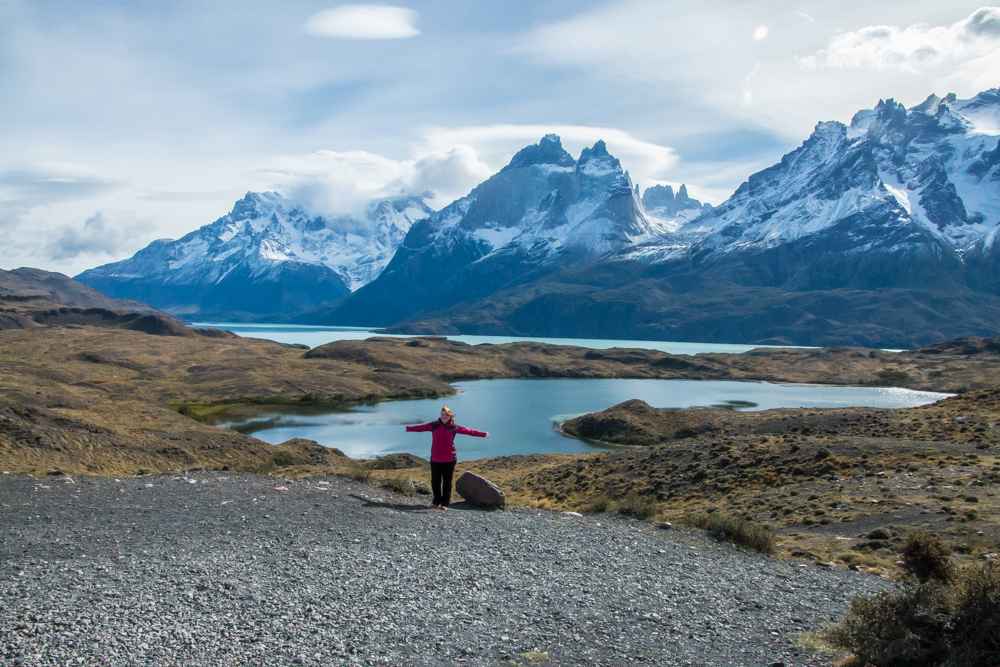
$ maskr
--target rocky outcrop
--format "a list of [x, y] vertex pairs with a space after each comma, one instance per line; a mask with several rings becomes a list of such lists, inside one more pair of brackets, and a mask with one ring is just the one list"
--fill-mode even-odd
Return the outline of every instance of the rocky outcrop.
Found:
[[409, 453], [394, 453], [376, 458], [369, 466], [373, 470], [397, 470], [428, 467], [429, 463], [427, 460]]

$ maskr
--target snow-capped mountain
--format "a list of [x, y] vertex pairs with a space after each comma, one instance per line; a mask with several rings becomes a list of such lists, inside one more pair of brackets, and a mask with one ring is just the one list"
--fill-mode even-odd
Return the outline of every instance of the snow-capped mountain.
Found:
[[371, 203], [363, 221], [349, 216], [325, 217], [311, 213], [301, 205], [271, 192], [246, 194], [227, 215], [177, 240], [157, 240], [129, 259], [88, 270], [77, 276], [78, 280], [109, 294], [141, 299], [174, 314], [192, 316], [241, 313], [262, 314], [293, 311], [315, 307], [336, 300], [378, 277], [415, 221], [433, 213], [423, 199], [430, 196], [400, 197]]
[[[1000, 326], [1000, 91], [993, 89], [966, 100], [932, 97], [909, 110], [890, 99], [857, 114], [850, 124], [820, 122], [811, 137], [773, 166], [750, 176], [727, 201], [715, 208], [679, 206], [674, 192], [651, 188], [642, 196], [649, 238], [636, 234], [618, 248], [545, 274], [522, 264], [520, 277], [509, 267], [502, 288], [488, 294], [470, 292], [465, 301], [442, 299], [437, 310], [395, 325], [394, 331], [635, 338], [775, 343], [909, 346], [962, 335], [998, 335]], [[362, 289], [345, 303], [366, 295]]]
[[336, 306], [324, 319], [341, 323], [390, 324], [418, 313], [448, 307], [457, 302], [488, 295], [506, 285], [521, 282], [568, 265], [596, 258], [668, 233], [671, 225], [646, 216], [628, 174], [608, 151], [603, 140], [584, 150], [576, 161], [564, 150], [557, 135], [546, 135], [539, 143], [519, 150], [507, 166], [460, 199], [412, 227], [399, 250], [379, 278]]
[[970, 265], [979, 265], [995, 251], [1000, 221], [1000, 92], [991, 89], [969, 100], [933, 96], [909, 110], [890, 99], [855, 115], [850, 126], [835, 122], [820, 122], [811, 137], [776, 165], [753, 175], [726, 202], [680, 227], [675, 233], [626, 251], [626, 255], [649, 262], [689, 260], [695, 265], [719, 266], [738, 281], [800, 289], [835, 287], [908, 287], [947, 277], [968, 283]]

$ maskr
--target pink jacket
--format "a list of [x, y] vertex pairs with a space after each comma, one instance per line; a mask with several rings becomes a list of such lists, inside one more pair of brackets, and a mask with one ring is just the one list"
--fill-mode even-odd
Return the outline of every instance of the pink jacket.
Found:
[[432, 437], [431, 462], [451, 462], [458, 461], [454, 444], [454, 438], [456, 434], [460, 434], [478, 437], [486, 437], [486, 432], [476, 430], [456, 425], [452, 423], [447, 425], [442, 424], [439, 419], [434, 422], [418, 425], [406, 426], [406, 432], [417, 432], [432, 431]]

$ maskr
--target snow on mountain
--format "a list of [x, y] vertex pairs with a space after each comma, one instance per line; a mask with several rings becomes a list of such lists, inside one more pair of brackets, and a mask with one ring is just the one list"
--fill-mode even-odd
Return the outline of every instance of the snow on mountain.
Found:
[[502, 171], [426, 221], [429, 232], [424, 243], [437, 243], [457, 233], [476, 244], [482, 253], [480, 260], [503, 254], [524, 253], [541, 262], [563, 251], [592, 255], [600, 254], [652, 238], [667, 230], [645, 216], [630, 179], [618, 160], [609, 154], [603, 141], [583, 150], [579, 160], [574, 160], [562, 147], [558, 135], [546, 135], [539, 143], [521, 150]]
[[189, 315], [231, 311], [267, 313], [296, 308], [314, 307], [341, 297], [376, 278], [391, 258], [414, 222], [433, 213], [424, 201], [430, 195], [382, 200], [370, 204], [362, 221], [351, 216], [323, 217], [275, 193], [248, 193], [228, 214], [177, 240], [157, 240], [131, 258], [86, 271], [76, 278], [109, 294], [143, 294], [143, 299], [175, 314]]
[[939, 255], [953, 253], [958, 260], [970, 253], [982, 253], [998, 236], [1000, 221], [1000, 93], [994, 88], [968, 100], [933, 96], [909, 110], [890, 99], [855, 115], [849, 127], [837, 122], [821, 122], [801, 147], [783, 157], [780, 163], [751, 176], [725, 203], [682, 224], [675, 232], [625, 251], [620, 255], [644, 261], [672, 261], [689, 254], [698, 262], [712, 262], [730, 255], [764, 251], [796, 243], [816, 244], [821, 237], [827, 253], [841, 254], [922, 252]]
[[697, 200], [689, 197], [686, 185], [682, 184], [675, 196], [672, 186], [657, 185], [647, 188], [642, 194], [642, 204], [647, 217], [658, 222], [670, 232], [674, 232], [688, 222], [698, 217], [713, 207], [708, 203], [703, 204]]
[[563, 149], [559, 137], [551, 134], [518, 152], [507, 166], [460, 199], [412, 227], [399, 251], [377, 280], [357, 292], [331, 315], [332, 319], [373, 324], [390, 323], [414, 313], [491, 293], [505, 284], [518, 281], [532, 271], [546, 271], [648, 241], [670, 231], [667, 223], [647, 217], [629, 176], [616, 158], [609, 154], [603, 140], [584, 150], [576, 161]]

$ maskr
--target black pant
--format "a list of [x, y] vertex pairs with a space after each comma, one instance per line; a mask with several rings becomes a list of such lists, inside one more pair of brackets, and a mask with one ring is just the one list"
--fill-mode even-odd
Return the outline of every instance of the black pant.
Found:
[[450, 503], [453, 476], [456, 465], [456, 461], [448, 462], [435, 462], [431, 461], [431, 485], [433, 493], [433, 504], [447, 507]]

